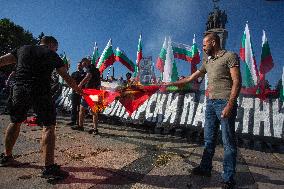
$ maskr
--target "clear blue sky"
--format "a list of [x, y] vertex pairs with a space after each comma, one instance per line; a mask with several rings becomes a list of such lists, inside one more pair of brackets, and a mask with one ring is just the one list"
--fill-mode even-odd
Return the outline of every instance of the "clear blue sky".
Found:
[[[102, 52], [109, 39], [112, 38], [113, 50], [117, 47], [125, 51], [130, 59], [135, 62], [139, 34], [142, 32], [143, 54], [147, 56], [152, 56], [155, 62], [160, 50], [165, 36], [171, 36], [173, 41], [192, 45], [193, 34], [196, 34], [198, 48], [202, 50], [202, 38], [208, 14], [213, 8], [213, 4], [211, 0], [11, 0], [0, 0], [1, 9], [0, 14], [0, 18], [8, 18], [25, 29], [30, 31], [36, 38], [42, 31], [47, 35], [53, 35], [58, 39], [60, 47], [58, 53], [65, 51], [67, 55], [71, 60], [71, 71], [75, 71], [76, 63], [84, 56], [92, 54], [94, 43], [98, 43], [100, 53]], [[260, 61], [262, 29], [264, 29], [267, 35], [275, 65], [272, 71], [268, 73], [267, 78], [273, 86], [281, 78], [282, 70], [284, 63], [284, 1], [246, 0], [220, 0], [219, 5], [220, 9], [226, 10], [228, 17], [228, 23], [226, 27], [229, 33], [226, 48], [232, 51], [239, 52], [240, 44], [246, 21], [249, 21], [249, 25], [252, 37], [253, 47], [258, 65]], [[182, 61], [178, 61], [178, 71], [180, 75], [188, 75], [190, 68], [189, 64]], [[115, 71], [115, 77], [124, 76], [128, 70], [118, 62], [114, 63]]]

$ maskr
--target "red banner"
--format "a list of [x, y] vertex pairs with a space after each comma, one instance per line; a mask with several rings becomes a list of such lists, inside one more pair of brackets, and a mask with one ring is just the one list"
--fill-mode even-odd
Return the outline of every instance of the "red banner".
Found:
[[90, 89], [83, 89], [83, 91], [85, 94], [83, 96], [88, 105], [89, 105], [94, 112], [102, 111], [102, 110], [115, 100], [116, 97], [119, 96], [120, 93], [113, 91], [102, 90]]
[[129, 88], [124, 88], [118, 91], [97, 90], [95, 89], [84, 89], [83, 92], [85, 93], [84, 98], [87, 103], [91, 108], [94, 112], [102, 111], [105, 108], [117, 98], [124, 107], [129, 114], [130, 115], [141, 105], [148, 99], [150, 98], [152, 94], [153, 94], [159, 90], [160, 86], [153, 85], [149, 86], [133, 86]]

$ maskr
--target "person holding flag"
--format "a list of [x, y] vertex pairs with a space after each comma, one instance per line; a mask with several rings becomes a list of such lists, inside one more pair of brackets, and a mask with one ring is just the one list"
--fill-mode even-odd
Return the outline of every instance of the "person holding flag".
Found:
[[[91, 64], [91, 60], [88, 58], [83, 58], [81, 61], [82, 66], [86, 68], [86, 74], [82, 81], [80, 82], [78, 86], [81, 88], [92, 89], [97, 89], [99, 90], [101, 86], [100, 73], [100, 72], [98, 68], [96, 68], [94, 64]], [[83, 131], [84, 129], [83, 123], [84, 124], [85, 113], [89, 108], [89, 104], [88, 106], [87, 102], [83, 99], [82, 98], [79, 113], [79, 122], [78, 126], [71, 127], [71, 129], [76, 130]], [[98, 128], [97, 130], [98, 124], [98, 112], [93, 112], [92, 110], [93, 118], [93, 128], [90, 130], [89, 131], [90, 134], [98, 134]]]
[[[71, 102], [72, 106], [71, 113], [71, 122], [67, 123], [68, 126], [71, 126], [76, 125], [76, 124], [78, 120], [79, 110], [80, 108], [81, 96], [77, 94], [74, 90], [72, 90], [71, 97]], [[71, 74], [71, 76], [76, 82], [78, 84], [82, 81], [85, 76], [85, 71], [84, 73], [83, 67], [81, 62], [80, 61], [77, 65], [77, 70]]]
[[206, 102], [205, 117], [204, 133], [205, 147], [200, 165], [196, 167], [192, 170], [192, 174], [204, 176], [211, 176], [212, 166], [212, 160], [214, 155], [216, 144], [216, 140], [219, 124], [221, 124], [222, 138], [224, 146], [223, 176], [223, 188], [229, 189], [234, 187], [235, 184], [234, 177], [236, 169], [236, 163], [237, 151], [235, 135], [235, 121], [237, 113], [237, 100], [241, 87], [241, 78], [239, 60], [237, 54], [221, 49], [219, 36], [215, 33], [210, 33], [203, 38], [203, 51], [208, 55], [208, 59], [204, 61], [200, 69], [196, 71], [191, 75], [181, 80], [170, 83], [164, 83], [165, 86], [180, 85], [193, 81], [199, 77], [203, 77], [207, 72], [208, 78], [208, 86], [209, 98]]

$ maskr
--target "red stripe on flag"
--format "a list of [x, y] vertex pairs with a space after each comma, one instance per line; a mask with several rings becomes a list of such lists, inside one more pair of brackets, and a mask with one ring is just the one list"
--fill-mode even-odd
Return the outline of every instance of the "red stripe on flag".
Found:
[[164, 61], [159, 57], [158, 57], [156, 65], [157, 69], [161, 71], [159, 72], [163, 72], [164, 70]]
[[262, 60], [261, 59], [260, 70], [259, 69], [260, 73], [266, 74], [267, 73], [273, 68], [274, 64], [273, 65], [273, 60], [271, 55], [268, 56]]
[[120, 62], [124, 65], [132, 72], [134, 72], [135, 71], [133, 67], [126, 61], [122, 58], [118, 56], [115, 56], [115, 60]]
[[139, 67], [140, 61], [142, 58], [142, 51], [139, 51], [137, 55], [137, 64]]
[[100, 73], [103, 73], [104, 70], [115, 62], [115, 57], [113, 53], [112, 55], [105, 60], [102, 64], [99, 69]]
[[199, 54], [195, 54], [192, 59], [191, 63], [194, 64], [199, 64], [200, 62], [200, 58]]
[[245, 48], [240, 48], [240, 59], [243, 61], [245, 61]]

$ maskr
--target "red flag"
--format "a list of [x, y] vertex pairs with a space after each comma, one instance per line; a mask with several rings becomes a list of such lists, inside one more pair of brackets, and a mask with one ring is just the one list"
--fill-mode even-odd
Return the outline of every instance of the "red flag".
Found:
[[129, 114], [130, 115], [141, 105], [157, 91], [158, 91], [160, 87], [155, 85], [150, 85], [152, 86], [140, 86], [136, 88], [128, 88], [121, 91], [120, 92], [116, 91], [97, 90], [95, 89], [84, 89], [83, 92], [85, 93], [84, 98], [93, 111], [96, 112], [102, 111], [106, 107], [118, 97], [120, 103], [124, 106], [126, 110]]
[[83, 91], [85, 94], [83, 96], [88, 105], [89, 105], [94, 112], [102, 111], [106, 107], [115, 100], [115, 99], [120, 93], [113, 91], [102, 90], [90, 89], [83, 89]]
[[121, 104], [125, 107], [126, 110], [129, 114], [130, 115], [141, 105], [148, 99], [157, 91], [158, 91], [160, 87], [158, 86], [152, 85], [150, 86], [142, 86], [138, 88], [140, 89], [126, 90], [121, 92], [121, 96], [119, 100]]

